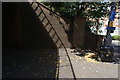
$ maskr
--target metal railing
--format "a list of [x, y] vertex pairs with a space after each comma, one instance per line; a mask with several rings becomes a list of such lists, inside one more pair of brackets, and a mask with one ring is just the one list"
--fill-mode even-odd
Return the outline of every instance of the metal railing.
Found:
[[[39, 12], [40, 10], [39, 14], [37, 13], [36, 12], [37, 15], [41, 21], [42, 23], [45, 27], [46, 29], [49, 24], [50, 26], [50, 28], [48, 32], [50, 33], [52, 29], [54, 32], [55, 33], [51, 36], [52, 40], [55, 35], [57, 36], [56, 44], [59, 40], [61, 44], [60, 43], [60, 47], [59, 45], [58, 48], [62, 48], [63, 47], [67, 55], [68, 59], [69, 60], [72, 71], [74, 79], [75, 80], [76, 80], [75, 72], [74, 71], [72, 63], [67, 50], [60, 37], [59, 36], [51, 23], [42, 9], [41, 6], [48, 10], [48, 8], [45, 7], [45, 6], [38, 2], [34, 2], [30, 3], [32, 7], [35, 3], [36, 6], [33, 7], [34, 11], [37, 12], [38, 8], [40, 9]], [[56, 74], [57, 74], [57, 80], [59, 77], [59, 68], [58, 69], [58, 70]], [[47, 22], [48, 23], [44, 24], [43, 23], [45, 20], [46, 18]], [[43, 16], [45, 17], [41, 16], [44, 18], [40, 19], [41, 14], [45, 15]], [[60, 64], [60, 61], [58, 64], [58, 68]], [[59, 15], [54, 12], [53, 13], [54, 13], [59, 16], [61, 15]], [[52, 12], [52, 10], [50, 11]], [[51, 9], [49, 9], [49, 10], [50, 10]]]
[[[40, 6], [41, 6], [48, 10], [49, 11], [53, 14], [56, 15], [54, 16], [60, 19], [61, 18], [64, 18], [56, 12], [45, 6], [44, 4], [40, 3], [39, 2]], [[72, 42], [77, 50], [78, 49], [80, 48], [73, 42]], [[65, 30], [65, 27], [62, 28]], [[75, 28], [77, 28], [76, 25]], [[67, 26], [69, 29], [68, 25]], [[63, 26], [64, 26], [64, 25], [63, 24]]]

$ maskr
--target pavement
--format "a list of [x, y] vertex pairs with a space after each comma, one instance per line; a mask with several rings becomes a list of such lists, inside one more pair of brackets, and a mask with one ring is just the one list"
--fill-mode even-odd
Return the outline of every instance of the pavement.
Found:
[[[76, 54], [80, 54], [79, 52], [75, 53], [71, 52], [73, 53], [70, 52], [74, 50], [72, 49], [67, 48], [67, 50], [69, 54], [69, 56], [71, 60], [73, 67], [76, 78], [107, 78], [105, 79], [110, 78], [115, 78], [117, 79], [119, 75], [118, 74], [118, 66], [119, 64], [105, 62], [100, 62], [99, 60], [99, 62], [89, 58], [79, 56]], [[59, 54], [61, 54], [60, 59], [60, 68], [59, 72], [60, 71], [59, 73], [60, 77], [58, 78], [73, 78], [73, 76], [70, 65], [69, 61], [65, 52], [63, 49], [58, 50], [62, 53]], [[120, 48], [119, 45], [120, 41], [112, 41], [112, 45], [115, 49], [115, 53], [116, 51], [119, 55], [120, 52]]]
[[59, 78], [74, 78], [73, 75], [71, 66], [67, 55], [65, 51], [65, 49], [59, 49], [60, 62], [59, 69]]
[[[6, 80], [5, 78], [9, 78], [12, 80], [11, 77], [12, 78], [25, 78], [25, 80], [28, 79], [32, 79], [34, 80], [36, 78], [55, 78], [56, 76], [57, 62], [58, 52], [57, 50], [41, 49], [27, 49], [29, 50], [25, 49], [4, 49], [2, 50], [3, 56], [2, 60], [3, 58], [2, 71], [2, 76], [3, 80], [5, 79]], [[9, 79], [6, 79], [8, 80], [9, 80]], [[14, 79], [13, 80], [16, 80]]]
[[[73, 69], [74, 69], [75, 74], [76, 78], [118, 78], [118, 64], [113, 64], [113, 63], [97, 62], [98, 61], [90, 60], [91, 59], [85, 58], [85, 57], [81, 57], [75, 54], [78, 54], [78, 53], [71, 53], [71, 49], [67, 49], [69, 53], [70, 58], [73, 66]], [[61, 56], [61, 57], [64, 57], [64, 60], [60, 61], [61, 66], [60, 66], [60, 71], [63, 71], [63, 72], [60, 72], [60, 78], [72, 78], [73, 76], [71, 72], [71, 70], [70, 70], [71, 68], [70, 68], [70, 65], [68, 65], [66, 64], [67, 66], [62, 66], [63, 63], [65, 65], [66, 62], [69, 63], [69, 61], [67, 61], [67, 56], [64, 55], [64, 56]], [[66, 61], [64, 61], [66, 57]], [[68, 69], [67, 67], [69, 67]], [[68, 74], [69, 76], [67, 76]], [[62, 68], [61, 67], [62, 66]], [[63, 68], [63, 69], [62, 69]]]
[[[45, 49], [45, 52], [40, 50], [3, 50], [3, 77], [8, 78], [42, 78], [48, 78], [55, 77], [56, 75], [56, 67], [57, 67], [56, 63], [57, 55], [59, 54], [55, 54], [58, 52], [57, 51], [53, 52], [49, 51], [47, 53]], [[67, 48], [74, 72], [76, 78], [106, 78], [105, 80], [108, 78], [116, 78], [120, 77], [119, 73], [118, 72], [118, 66], [119, 64], [112, 63], [100, 62], [94, 60], [87, 57], [82, 57], [76, 54], [81, 54], [78, 52], [74, 53], [70, 51], [73, 51], [73, 49]], [[74, 78], [73, 73], [70, 62], [66, 53], [64, 49], [59, 49], [60, 62], [59, 71], [59, 78]], [[119, 45], [117, 45], [119, 41], [113, 41], [113, 47], [117, 48], [116, 49], [116, 53], [118, 50], [118, 55], [119, 53]], [[92, 54], [91, 52], [90, 54]], [[10, 54], [12, 55], [9, 55]]]
[[120, 46], [120, 41], [116, 40], [112, 40], [112, 46]]
[[70, 57], [71, 55], [71, 59], [73, 66], [75, 72], [76, 78], [118, 78], [118, 64], [108, 63], [103, 62], [99, 62], [85, 58], [85, 57], [76, 56], [75, 54], [71, 54]]
[[120, 41], [116, 40], [112, 40], [112, 45], [115, 49], [115, 52], [120, 53]]

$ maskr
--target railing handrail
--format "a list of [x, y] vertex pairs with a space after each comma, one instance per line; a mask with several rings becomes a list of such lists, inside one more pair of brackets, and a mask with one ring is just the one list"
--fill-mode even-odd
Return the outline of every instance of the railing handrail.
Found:
[[[62, 18], [63, 18], [63, 17], [54, 11], [46, 7], [44, 4], [40, 3], [39, 2], [40, 5], [54, 14]], [[74, 44], [76, 48], [78, 48], [76, 44], [73, 42], [73, 44]], [[67, 27], [68, 27], [68, 26], [67, 25]], [[75, 27], [76, 27], [76, 26], [75, 25]]]
[[63, 17], [54, 11], [46, 7], [44, 4], [40, 3], [39, 3], [41, 6], [53, 13], [62, 18]]
[[[43, 10], [44, 17], [45, 16], [49, 23], [52, 28], [59, 39], [63, 46], [64, 45], [65, 46], [57, 33], [49, 20], [45, 14]], [[38, 2], [37, 2], [38, 4], [40, 3]], [[41, 10], [42, 10], [42, 9], [41, 8]]]
[[[57, 33], [54, 28], [45, 14], [43, 10], [43, 13], [46, 17], [49, 22], [55, 33], [59, 39], [65, 50], [67, 54], [71, 67], [73, 74], [74, 79], [76, 79], [76, 78], [72, 64], [72, 63], [67, 50], [65, 46]], [[41, 3], [36, 2], [39, 4]]]
[[51, 23], [44, 12], [40, 6], [40, 5], [46, 9], [51, 11], [57, 15], [59, 16], [61, 15], [59, 15], [48, 8], [47, 8], [42, 4], [38, 2], [36, 2], [41, 9], [44, 15], [49, 23], [51, 27], [54, 31], [61, 43], [63, 47], [64, 48], [67, 55], [68, 59], [69, 60], [72, 71], [74, 79], [75, 80], [76, 80], [75, 72], [74, 71], [72, 63], [67, 50], [65, 46], [59, 36]]

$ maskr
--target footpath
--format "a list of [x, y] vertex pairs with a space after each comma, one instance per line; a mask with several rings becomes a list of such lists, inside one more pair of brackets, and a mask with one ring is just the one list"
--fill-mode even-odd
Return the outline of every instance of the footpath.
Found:
[[[72, 49], [67, 49], [72, 63], [74, 70], [76, 78], [107, 78], [105, 79], [109, 78], [110, 80], [110, 78], [113, 80], [117, 80], [118, 76], [118, 64], [110, 63], [103, 62], [99, 62], [89, 58], [85, 57], [77, 56], [79, 55], [76, 55], [80, 53], [71, 53]], [[73, 78], [71, 71], [70, 65], [68, 65], [65, 63], [69, 63], [69, 62], [65, 53], [64, 52], [60, 54], [62, 54], [62, 56], [60, 56], [61, 60], [60, 61], [60, 70], [61, 72], [59, 73], [60, 77], [58, 78]], [[114, 78], [116, 78], [116, 79], [112, 79]], [[64, 65], [66, 64], [66, 66]], [[61, 50], [62, 52], [62, 49]]]

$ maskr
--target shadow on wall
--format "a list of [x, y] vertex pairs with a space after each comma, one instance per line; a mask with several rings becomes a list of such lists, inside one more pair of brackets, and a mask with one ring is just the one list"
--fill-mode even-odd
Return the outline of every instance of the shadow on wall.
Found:
[[3, 22], [3, 26], [2, 30], [3, 30], [2, 34], [3, 48], [38, 48], [42, 49], [40, 48], [47, 49], [57, 49], [57, 48], [52, 39], [49, 35], [45, 28], [44, 28], [42, 24], [33, 10], [32, 7], [30, 7], [29, 3], [23, 2], [25, 3], [15, 3], [9, 2], [11, 3], [3, 3], [3, 18], [2, 16]]
[[15, 78], [55, 78], [56, 74], [57, 62], [58, 55], [58, 51], [57, 46], [56, 46], [46, 30], [45, 29], [34, 12], [32, 8], [33, 7], [30, 7], [29, 3], [23, 2], [25, 3], [21, 3], [9, 2], [10, 3], [5, 2], [3, 3], [2, 4], [2, 17], [3, 24], [2, 31], [2, 54], [2, 60], [3, 66], [2, 64], [3, 70], [2, 68], [3, 72], [2, 74], [3, 80], [6, 78], [8, 79]]
[[94, 50], [94, 51], [99, 48], [102, 44], [102, 41], [104, 36], [100, 35], [96, 35], [92, 33], [91, 32], [89, 28], [87, 27], [86, 26], [85, 39], [84, 44], [84, 48], [87, 49]]
[[85, 42], [84, 47], [85, 49], [96, 50], [97, 46], [97, 36], [92, 33], [88, 32], [86, 32], [85, 37]]

